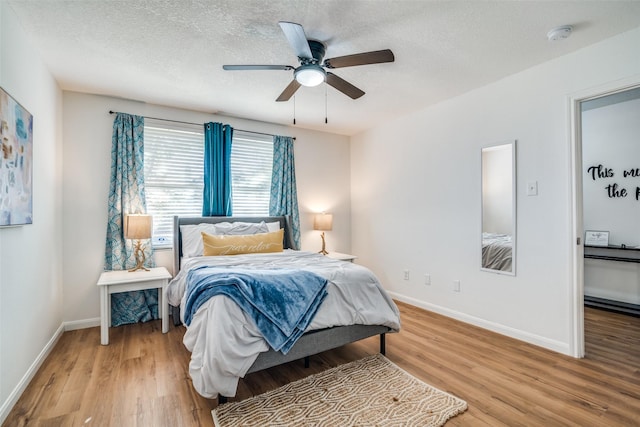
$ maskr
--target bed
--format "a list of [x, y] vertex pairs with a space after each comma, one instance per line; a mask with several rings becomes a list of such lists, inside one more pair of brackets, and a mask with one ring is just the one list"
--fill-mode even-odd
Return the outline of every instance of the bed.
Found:
[[482, 236], [482, 268], [510, 272], [512, 271], [512, 240], [511, 235], [505, 234], [488, 233], [484, 232]]
[[[227, 397], [235, 396], [238, 380], [247, 374], [295, 360], [304, 359], [307, 366], [309, 356], [372, 336], [380, 335], [380, 353], [385, 353], [385, 334], [400, 330], [400, 319], [398, 309], [371, 271], [360, 265], [332, 259], [316, 253], [298, 251], [291, 237], [289, 218], [285, 216], [273, 217], [174, 217], [174, 277], [167, 289], [167, 298], [172, 307], [174, 322], [189, 319], [183, 342], [192, 354], [189, 369], [194, 387], [202, 396], [224, 402]], [[193, 288], [188, 281], [212, 271], [217, 275], [237, 269], [243, 272], [274, 270], [301, 271], [326, 279], [326, 293], [301, 337], [286, 351], [275, 351], [241, 308], [231, 299], [218, 294], [208, 299], [195, 311], [190, 303], [193, 299], [189, 293]], [[273, 233], [280, 229], [283, 251], [271, 253], [242, 253], [218, 256], [203, 256], [193, 244], [201, 230], [230, 231], [237, 225], [240, 230], [228, 234], [240, 234], [245, 230], [247, 234]]]

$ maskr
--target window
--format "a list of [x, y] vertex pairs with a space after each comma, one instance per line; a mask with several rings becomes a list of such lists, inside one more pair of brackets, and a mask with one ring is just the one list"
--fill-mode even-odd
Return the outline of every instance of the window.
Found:
[[[146, 118], [145, 123], [145, 153], [144, 166], [147, 210], [153, 217], [153, 237], [152, 244], [157, 247], [171, 245], [173, 232], [173, 216], [200, 216], [202, 212], [204, 145], [203, 125], [180, 124]], [[273, 155], [273, 142], [271, 136], [239, 131], [234, 131], [231, 156], [232, 194], [232, 207], [234, 215], [268, 215]]]
[[177, 124], [145, 118], [144, 139], [144, 166], [147, 212], [153, 216], [153, 238], [152, 242], [154, 246], [171, 244], [173, 232], [173, 216], [197, 216], [202, 214], [203, 175], [204, 177], [203, 126]]
[[232, 197], [232, 209], [233, 215], [269, 215], [269, 205], [273, 158], [273, 137], [268, 135], [262, 135], [238, 131], [234, 131], [231, 155]]

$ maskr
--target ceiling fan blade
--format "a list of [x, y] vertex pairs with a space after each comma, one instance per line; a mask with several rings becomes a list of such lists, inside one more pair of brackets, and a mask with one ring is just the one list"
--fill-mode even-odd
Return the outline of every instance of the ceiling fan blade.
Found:
[[393, 62], [395, 59], [394, 55], [391, 50], [387, 49], [384, 50], [374, 51], [350, 55], [327, 59], [323, 62], [326, 68], [338, 68], [361, 65], [373, 64], [380, 63]]
[[294, 79], [284, 90], [276, 100], [278, 102], [288, 101], [291, 98], [301, 85], [298, 81]]
[[294, 67], [287, 65], [223, 65], [223, 70], [293, 70]]
[[338, 90], [342, 92], [353, 99], [358, 99], [366, 93], [343, 79], [334, 74], [330, 72], [326, 72], [326, 82], [333, 87]]
[[284, 21], [280, 21], [279, 24], [293, 50], [299, 58], [313, 59], [312, 53], [303, 28], [300, 24]]

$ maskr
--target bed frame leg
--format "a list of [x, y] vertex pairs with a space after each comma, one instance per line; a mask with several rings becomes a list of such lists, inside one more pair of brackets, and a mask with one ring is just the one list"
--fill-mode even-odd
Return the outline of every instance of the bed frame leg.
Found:
[[182, 324], [181, 320], [180, 319], [180, 311], [179, 307], [171, 306], [170, 304], [170, 311], [173, 321], [174, 326], [178, 326]]
[[383, 355], [387, 354], [386, 353], [386, 334], [382, 333], [381, 335], [380, 333], [380, 353]]
[[227, 403], [228, 400], [226, 396], [222, 396], [221, 394], [218, 394], [218, 405], [220, 405], [226, 403]]
[[304, 359], [304, 366], [305, 368], [309, 368], [310, 364], [310, 360], [309, 356], [305, 356]]

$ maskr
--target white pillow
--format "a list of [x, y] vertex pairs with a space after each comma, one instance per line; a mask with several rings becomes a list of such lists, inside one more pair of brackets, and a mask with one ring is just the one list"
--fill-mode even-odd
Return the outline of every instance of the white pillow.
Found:
[[195, 225], [184, 225], [180, 226], [182, 242], [182, 256], [187, 257], [202, 256], [204, 248], [201, 233], [204, 232], [210, 234], [217, 234], [215, 224], [202, 223]]
[[269, 230], [265, 222], [263, 221], [258, 223], [244, 222], [233, 222], [235, 223], [224, 222], [215, 224], [216, 231], [218, 235], [249, 235], [268, 232]]
[[271, 231], [266, 223], [263, 221], [258, 223], [240, 222], [222, 222], [214, 224], [208, 223], [203, 223], [195, 225], [186, 225], [180, 226], [182, 237], [182, 257], [189, 257], [202, 256], [204, 251], [204, 247], [201, 233], [204, 232], [211, 235], [249, 235], [261, 233], [265, 233]]
[[272, 222], [266, 223], [269, 232], [272, 232], [277, 231], [281, 228], [280, 226], [280, 222], [278, 221], [274, 222]]

